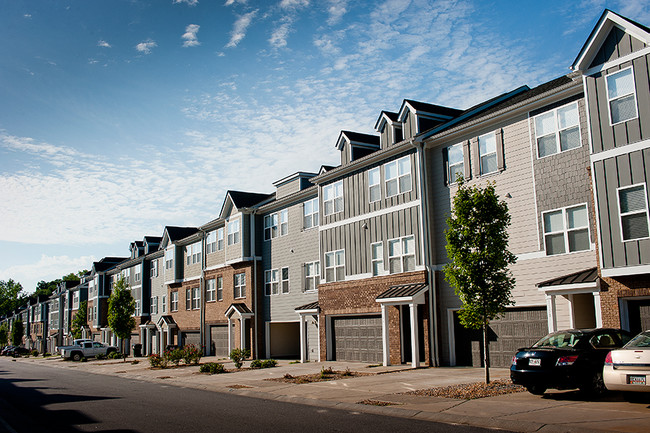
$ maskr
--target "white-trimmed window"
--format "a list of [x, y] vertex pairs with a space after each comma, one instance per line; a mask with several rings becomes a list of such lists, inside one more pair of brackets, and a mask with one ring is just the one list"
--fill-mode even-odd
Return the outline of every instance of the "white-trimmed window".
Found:
[[284, 294], [289, 293], [289, 268], [287, 267], [283, 267], [285, 268], [281, 268], [280, 274], [281, 278], [281, 292]]
[[277, 213], [272, 214], [264, 216], [264, 240], [269, 240], [278, 236], [278, 221], [279, 217]]
[[632, 66], [606, 76], [607, 96], [610, 115], [610, 121], [612, 125], [624, 122], [638, 117], [634, 75]]
[[140, 300], [135, 300], [135, 307], [134, 316], [137, 317], [141, 316], [141, 307]]
[[150, 313], [153, 314], [158, 314], [158, 297], [156, 296], [154, 296], [150, 298]]
[[380, 167], [376, 167], [368, 171], [369, 197], [369, 202], [375, 202], [381, 200], [381, 184]]
[[558, 108], [541, 114], [535, 117], [535, 132], [539, 159], [540, 158], [580, 147], [581, 143], [579, 123], [578, 105], [576, 101]]
[[484, 175], [496, 172], [498, 168], [497, 155], [497, 141], [495, 132], [492, 132], [478, 137], [479, 155], [480, 174]]
[[455, 145], [447, 147], [448, 173], [448, 183], [452, 184], [457, 182], [457, 178], [459, 175], [464, 177], [464, 162], [463, 143], [460, 143]]
[[134, 278], [135, 282], [139, 282], [141, 279], [141, 265], [139, 265], [134, 268]]
[[265, 270], [265, 295], [269, 296], [272, 295], [277, 295], [279, 292], [279, 271], [276, 269], [272, 270]]
[[215, 279], [208, 279], [210, 280], [206, 280], [206, 302], [212, 302], [216, 300], [216, 284]]
[[79, 307], [79, 292], [75, 291], [72, 296], [72, 309], [78, 309]]
[[318, 198], [314, 198], [305, 202], [303, 205], [303, 228], [306, 229], [318, 226], [319, 224], [319, 205]]
[[188, 288], [186, 290], [186, 310], [191, 310], [192, 308], [192, 289]]
[[174, 253], [174, 248], [172, 247], [165, 250], [165, 268], [168, 269], [173, 269]]
[[192, 309], [195, 310], [200, 308], [200, 289], [199, 287], [195, 287], [193, 288], [192, 289]]
[[343, 211], [343, 181], [339, 181], [332, 184], [323, 187], [323, 192], [324, 212], [325, 216]]
[[393, 239], [388, 241], [389, 263], [389, 270], [391, 274], [411, 271], [415, 270], [415, 246], [414, 235]]
[[216, 291], [217, 301], [222, 301], [223, 299], [223, 277], [220, 276], [216, 278]]
[[307, 292], [314, 291], [317, 289], [320, 275], [320, 261], [313, 261], [315, 262], [304, 263], [304, 273], [305, 277], [304, 286], [304, 291]]
[[216, 252], [217, 244], [217, 239], [216, 230], [215, 230], [208, 233], [206, 239], [206, 254], [210, 254], [214, 252]]
[[199, 241], [186, 247], [187, 257], [187, 265], [199, 263], [201, 262], [201, 242]]
[[246, 273], [234, 274], [234, 299], [242, 298], [246, 298]]
[[288, 234], [288, 209], [285, 209], [280, 212], [280, 236], [284, 236]]
[[334, 251], [325, 253], [325, 276], [326, 282], [341, 281], [345, 280], [345, 251], [343, 250]]
[[388, 197], [407, 192], [412, 190], [411, 173], [411, 161], [410, 156], [406, 156], [384, 165], [386, 197]]
[[645, 184], [639, 184], [617, 189], [621, 231], [621, 240], [628, 241], [648, 238], [650, 235], [648, 214], [647, 193]]
[[151, 261], [150, 268], [150, 276], [153, 277], [158, 277], [159, 273], [158, 268], [158, 259], [155, 259]]
[[162, 297], [162, 303], [161, 301], [162, 308], [162, 312], [163, 314], [166, 313], [167, 307], [166, 300], [167, 302], [167, 297], [168, 296], [164, 295]]
[[371, 255], [372, 275], [375, 276], [382, 274], [384, 269], [383, 262], [383, 242], [378, 242], [376, 243], [372, 243], [370, 247], [371, 249]]
[[543, 224], [546, 255], [551, 255], [564, 254], [568, 252], [573, 252], [589, 250], [591, 246], [589, 235], [589, 227], [588, 212], [586, 204], [579, 205], [550, 211], [543, 213]]
[[174, 312], [177, 311], [178, 311], [178, 291], [173, 291], [175, 292], [171, 292], [171, 300], [170, 311]]
[[217, 250], [220, 251], [224, 249], [224, 228], [221, 228], [217, 229]]
[[239, 243], [240, 234], [239, 223], [239, 219], [236, 220], [228, 222], [227, 228], [228, 232], [228, 245], [233, 245]]
[[93, 320], [97, 321], [97, 306], [93, 306]]

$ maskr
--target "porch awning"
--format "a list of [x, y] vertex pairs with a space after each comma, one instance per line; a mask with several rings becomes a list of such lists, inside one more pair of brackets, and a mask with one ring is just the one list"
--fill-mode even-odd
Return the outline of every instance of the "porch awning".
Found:
[[550, 294], [565, 294], [588, 293], [598, 291], [600, 292], [598, 282], [599, 280], [597, 268], [593, 267], [585, 270], [537, 283], [538, 290]]
[[226, 317], [231, 317], [233, 313], [238, 313], [239, 317], [248, 318], [254, 316], [253, 312], [249, 309], [247, 305], [243, 303], [232, 303], [228, 309], [225, 314]]
[[176, 324], [172, 316], [166, 315], [165, 316], [161, 316], [158, 321], [157, 324], [159, 327], [164, 328], [162, 327], [171, 328], [176, 327]]
[[407, 284], [391, 286], [390, 288], [382, 293], [376, 298], [376, 302], [387, 304], [424, 303], [424, 295], [428, 288], [427, 283], [416, 283], [412, 284]]
[[310, 303], [295, 308], [296, 313], [318, 313], [319, 311], [319, 305], [318, 301]]

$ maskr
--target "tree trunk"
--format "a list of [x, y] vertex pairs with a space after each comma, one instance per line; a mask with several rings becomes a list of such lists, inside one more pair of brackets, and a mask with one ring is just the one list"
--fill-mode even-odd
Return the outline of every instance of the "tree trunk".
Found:
[[483, 337], [484, 355], [485, 377], [485, 383], [488, 384], [490, 383], [489, 367], [490, 367], [489, 349], [488, 332], [488, 326], [485, 322], [483, 325]]

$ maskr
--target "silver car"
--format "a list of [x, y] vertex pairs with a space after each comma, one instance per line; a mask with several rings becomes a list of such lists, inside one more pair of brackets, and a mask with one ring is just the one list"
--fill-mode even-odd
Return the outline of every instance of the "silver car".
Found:
[[622, 348], [610, 351], [605, 360], [603, 371], [603, 378], [605, 385], [608, 390], [645, 392], [650, 392], [650, 382], [648, 379], [650, 376], [650, 330], [638, 334]]

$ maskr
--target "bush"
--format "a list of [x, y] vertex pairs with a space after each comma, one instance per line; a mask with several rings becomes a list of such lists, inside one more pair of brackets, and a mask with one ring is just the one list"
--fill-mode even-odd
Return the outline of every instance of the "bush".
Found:
[[149, 356], [148, 357], [148, 358], [151, 368], [166, 368], [167, 366], [167, 359], [157, 354], [153, 354]]
[[164, 356], [167, 360], [167, 361], [172, 363], [177, 366], [178, 366], [181, 360], [183, 359], [184, 355], [184, 350], [180, 348], [169, 348], [164, 352]]
[[107, 355], [108, 359], [122, 359], [123, 357], [121, 353], [117, 352], [111, 352], [111, 353]]
[[230, 355], [230, 359], [233, 361], [236, 368], [239, 369], [241, 368], [243, 364], [243, 360], [250, 356], [250, 351], [247, 349], [243, 349], [236, 348], [231, 351]]
[[321, 379], [325, 379], [329, 377], [329, 375], [332, 375], [333, 373], [332, 368], [330, 367], [327, 368], [323, 367], [321, 368], [320, 377]]
[[201, 373], [205, 373], [216, 374], [224, 373], [225, 371], [224, 365], [219, 363], [210, 362], [205, 364], [201, 365], [199, 370]]
[[37, 357], [39, 354], [38, 350], [33, 350], [32, 349], [31, 354], [33, 357]]
[[194, 344], [188, 344], [183, 349], [183, 359], [186, 364], [194, 364], [194, 365], [198, 364], [202, 356], [202, 350]]
[[99, 353], [94, 357], [98, 360], [103, 360], [107, 359], [107, 356], [104, 354]]
[[262, 362], [262, 368], [269, 368], [276, 367], [277, 365], [277, 360], [273, 359], [267, 359]]
[[262, 368], [262, 362], [263, 361], [256, 359], [252, 361], [251, 360], [250, 367], [251, 369], [255, 369]]
[[53, 356], [48, 352], [44, 352], [43, 355], [44, 358], [47, 357]]

